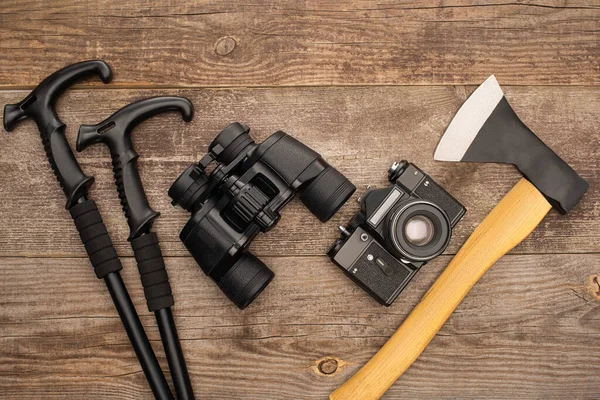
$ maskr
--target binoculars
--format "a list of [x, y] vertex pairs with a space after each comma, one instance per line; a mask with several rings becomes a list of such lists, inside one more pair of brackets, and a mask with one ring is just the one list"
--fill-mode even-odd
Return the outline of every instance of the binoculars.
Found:
[[[258, 232], [266, 232], [274, 227], [280, 219], [280, 210], [300, 191], [300, 201], [322, 222], [328, 221], [356, 190], [355, 186], [343, 175], [329, 164], [315, 151], [282, 131], [277, 131], [258, 145], [249, 135], [250, 128], [240, 123], [232, 123], [219, 133], [210, 145], [209, 151], [199, 162], [188, 167], [176, 180], [169, 190], [169, 195], [173, 200], [172, 204], [180, 206], [193, 214], [180, 233], [180, 238], [206, 275], [210, 276], [230, 300], [241, 309], [247, 307], [271, 281], [275, 274], [263, 263], [246, 249]], [[215, 160], [217, 164], [208, 175], [206, 169]]]

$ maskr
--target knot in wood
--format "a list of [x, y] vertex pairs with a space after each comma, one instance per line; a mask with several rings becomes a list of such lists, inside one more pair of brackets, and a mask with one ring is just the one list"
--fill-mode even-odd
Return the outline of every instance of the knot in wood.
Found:
[[328, 375], [332, 374], [336, 372], [338, 367], [338, 361], [332, 358], [328, 358], [323, 360], [319, 363], [318, 368], [320, 372], [326, 375]]
[[599, 301], [600, 299], [600, 280], [599, 276], [593, 276], [592, 279], [592, 291], [595, 296]]
[[231, 53], [235, 48], [237, 44], [236, 40], [229, 36], [227, 36], [219, 38], [215, 44], [215, 49], [216, 53], [222, 56], [225, 56]]

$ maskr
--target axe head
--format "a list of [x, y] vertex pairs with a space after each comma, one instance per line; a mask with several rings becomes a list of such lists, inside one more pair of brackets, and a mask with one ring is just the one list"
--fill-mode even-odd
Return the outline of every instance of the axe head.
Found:
[[459, 110], [442, 137], [433, 158], [442, 161], [491, 162], [514, 164], [522, 173], [547, 199], [560, 213], [567, 213], [576, 205], [590, 186], [573, 169], [547, 146], [520, 120], [507, 101], [493, 74], [471, 95]]

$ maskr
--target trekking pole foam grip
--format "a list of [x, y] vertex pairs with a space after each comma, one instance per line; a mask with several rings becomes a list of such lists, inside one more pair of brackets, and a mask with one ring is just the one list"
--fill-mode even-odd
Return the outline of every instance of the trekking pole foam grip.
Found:
[[174, 302], [163, 257], [159, 245], [156, 233], [149, 233], [136, 238], [131, 241], [138, 267], [149, 311], [155, 311], [173, 306]]
[[82, 241], [88, 254], [91, 263], [98, 278], [104, 278], [111, 273], [120, 271], [122, 266], [96, 205], [93, 200], [87, 200], [70, 207], [69, 211], [74, 221]]

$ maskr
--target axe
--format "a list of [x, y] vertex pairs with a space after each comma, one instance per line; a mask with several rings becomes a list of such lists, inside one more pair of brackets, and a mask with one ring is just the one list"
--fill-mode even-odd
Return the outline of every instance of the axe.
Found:
[[474, 285], [496, 261], [526, 238], [542, 220], [552, 207], [564, 214], [570, 211], [581, 199], [589, 186], [572, 168], [542, 142], [518, 117], [510, 106], [495, 78], [491, 75], [464, 103], [442, 137], [433, 158], [442, 161], [493, 162], [514, 164], [524, 176], [504, 197], [475, 230], [453, 259], [390, 339], [357, 373], [330, 395], [330, 400], [353, 399], [378, 399], [414, 362]]

